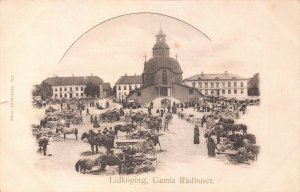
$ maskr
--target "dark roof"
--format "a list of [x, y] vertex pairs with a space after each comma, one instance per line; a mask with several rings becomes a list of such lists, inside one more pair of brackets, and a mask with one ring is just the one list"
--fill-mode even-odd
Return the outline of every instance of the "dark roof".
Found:
[[121, 76], [116, 83], [117, 84], [141, 84], [143, 83], [142, 76], [134, 75], [136, 76]]
[[103, 90], [110, 90], [111, 88], [110, 83], [103, 83]]
[[246, 79], [246, 78], [239, 76], [235, 74], [229, 73], [221, 73], [217, 74], [198, 74], [188, 78], [187, 78], [182, 81], [186, 81], [203, 80], [225, 80], [242, 79]]
[[169, 45], [168, 47], [167, 43], [163, 42], [159, 42], [155, 44], [153, 48], [154, 49], [160, 49], [164, 48], [165, 49], [169, 49]]
[[153, 73], [157, 71], [162, 68], [167, 68], [175, 73], [182, 73], [181, 67], [180, 66], [176, 59], [169, 57], [153, 57], [145, 63], [144, 72], [142, 73]]
[[103, 84], [103, 80], [97, 76], [83, 76], [65, 77], [61, 77], [55, 76], [57, 77], [50, 77], [44, 80], [43, 82], [45, 82], [53, 86], [59, 86], [76, 85], [85, 85], [90, 82], [97, 84]]

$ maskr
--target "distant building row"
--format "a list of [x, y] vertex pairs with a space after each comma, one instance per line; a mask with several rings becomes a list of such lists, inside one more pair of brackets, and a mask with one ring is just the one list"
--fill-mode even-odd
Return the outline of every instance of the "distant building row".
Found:
[[[226, 73], [212, 74], [207, 74], [201, 73], [185, 79], [183, 80], [183, 84], [189, 87], [194, 88], [201, 92], [204, 95], [222, 96], [232, 98], [243, 98], [247, 96], [247, 87], [249, 79], [241, 77], [237, 75], [231, 73], [225, 72]], [[130, 76], [126, 75], [120, 77], [116, 84], [116, 97], [120, 100], [126, 99], [130, 92], [138, 89], [143, 87], [143, 81], [142, 76], [136, 76], [138, 75]]]
[[90, 82], [99, 86], [100, 90], [99, 94], [95, 97], [99, 98], [103, 98], [109, 95], [110, 93], [110, 84], [108, 83], [104, 83], [102, 79], [97, 76], [96, 76], [90, 75], [92, 76], [82, 76], [60, 77], [56, 76], [54, 77], [50, 77], [44, 80], [43, 82], [51, 85], [53, 93], [52, 98], [55, 99], [70, 99], [74, 98], [78, 99], [85, 98], [86, 96], [84, 92], [86, 85]]

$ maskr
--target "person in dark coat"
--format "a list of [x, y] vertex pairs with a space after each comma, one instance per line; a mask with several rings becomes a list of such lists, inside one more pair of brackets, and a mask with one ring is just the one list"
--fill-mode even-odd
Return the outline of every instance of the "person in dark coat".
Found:
[[95, 128], [99, 128], [100, 126], [97, 120], [97, 119], [96, 115], [94, 118], [93, 127]]
[[195, 125], [194, 132], [194, 144], [199, 144], [200, 143], [199, 136], [200, 138], [200, 133], [199, 129], [197, 125]]
[[86, 111], [86, 116], [90, 115], [88, 107]]
[[94, 122], [93, 115], [92, 116], [91, 114], [90, 119], [91, 124]]
[[209, 137], [208, 140], [207, 144], [208, 154], [209, 157], [215, 157], [216, 154], [215, 153], [216, 146], [213, 139]]

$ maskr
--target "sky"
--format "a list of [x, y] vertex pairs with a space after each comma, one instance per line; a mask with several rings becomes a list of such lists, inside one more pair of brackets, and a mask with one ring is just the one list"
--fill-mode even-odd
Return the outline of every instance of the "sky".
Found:
[[74, 42], [66, 52], [60, 63], [49, 70], [49, 76], [58, 75], [56, 76], [87, 75], [97, 75], [105, 81], [113, 84], [117, 81], [119, 77], [125, 74], [132, 75], [136, 74], [138, 75], [142, 74], [145, 54], [148, 61], [152, 56], [152, 48], [156, 41], [156, 35], [161, 27], [167, 36], [166, 40], [170, 48], [170, 57], [177, 58], [182, 68], [184, 78], [203, 72], [206, 73], [223, 73], [227, 71], [247, 78], [258, 72], [256, 65], [259, 64], [250, 57], [260, 50], [257, 44], [257, 36], [249, 36], [242, 33], [232, 35], [219, 41], [203, 29], [196, 29], [191, 25], [176, 19], [161, 15], [145, 13], [141, 14], [126, 15], [116, 18], [95, 26], [90, 30], [85, 33]]

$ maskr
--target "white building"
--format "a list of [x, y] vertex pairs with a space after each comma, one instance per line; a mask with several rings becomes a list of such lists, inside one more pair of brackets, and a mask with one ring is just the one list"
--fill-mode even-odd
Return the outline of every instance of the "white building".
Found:
[[247, 97], [247, 87], [248, 81], [249, 79], [241, 77], [237, 75], [229, 73], [226, 70], [225, 73], [215, 74], [207, 74], [201, 73], [185, 79], [183, 80], [183, 84], [198, 89], [203, 95], [207, 95], [222, 96], [232, 98], [243, 98]]
[[100, 89], [100, 92], [98, 96], [97, 94], [97, 98], [102, 98], [103, 96], [103, 80], [97, 76], [78, 76], [66, 77], [62, 77], [54, 76], [56, 77], [51, 77], [44, 80], [43, 82], [45, 82], [51, 85], [52, 87], [53, 93], [52, 98], [55, 99], [60, 99], [64, 98], [67, 99], [75, 98], [77, 99], [84, 98], [87, 96], [84, 94], [84, 90], [86, 86], [86, 84], [90, 82], [99, 85]]
[[135, 75], [133, 76], [127, 76], [127, 74], [124, 75], [126, 76], [121, 76], [118, 80], [115, 85], [116, 87], [116, 96], [120, 101], [126, 99], [130, 92], [138, 89], [142, 87], [143, 87], [143, 83], [142, 76]]

